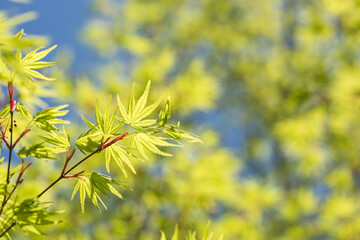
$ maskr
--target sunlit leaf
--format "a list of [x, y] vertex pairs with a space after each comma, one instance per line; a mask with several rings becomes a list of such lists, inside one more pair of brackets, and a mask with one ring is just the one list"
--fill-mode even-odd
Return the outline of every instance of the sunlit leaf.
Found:
[[56, 62], [49, 62], [39, 61], [48, 55], [53, 49], [57, 47], [57, 45], [53, 45], [55, 46], [42, 51], [38, 51], [41, 49], [45, 47], [40, 47], [35, 49], [27, 54], [22, 58], [21, 59], [19, 63], [19, 67], [18, 67], [22, 72], [29, 80], [33, 80], [33, 78], [34, 78], [51, 81], [49, 80], [56, 80], [52, 78], [49, 78], [34, 70], [45, 68], [56, 64]]
[[17, 110], [18, 108], [19, 113], [24, 119], [29, 120], [29, 121], [33, 119], [33, 117], [29, 110], [28, 109], [25, 105], [21, 103], [17, 103], [16, 108]]
[[67, 114], [69, 110], [62, 110], [68, 106], [66, 103], [66, 105], [62, 105], [45, 109], [41, 111], [34, 115], [34, 119], [36, 126], [46, 131], [54, 130], [58, 129], [53, 125], [60, 124], [67, 124], [71, 122], [57, 118], [63, 116]]

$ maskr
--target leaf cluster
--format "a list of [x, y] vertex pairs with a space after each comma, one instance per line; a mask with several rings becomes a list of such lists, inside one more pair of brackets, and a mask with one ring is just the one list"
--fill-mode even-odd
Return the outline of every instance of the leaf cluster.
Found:
[[[197, 137], [180, 129], [176, 126], [165, 124], [171, 115], [171, 109], [169, 99], [160, 113], [158, 119], [147, 119], [148, 116], [152, 114], [161, 101], [161, 99], [146, 107], [150, 89], [151, 81], [148, 82], [141, 96], [136, 101], [135, 92], [135, 84], [133, 84], [127, 110], [124, 106], [119, 96], [117, 96], [117, 103], [118, 107], [115, 111], [111, 111], [112, 98], [110, 97], [103, 113], [97, 101], [95, 115], [96, 123], [92, 123], [82, 116], [83, 120], [90, 129], [79, 136], [76, 142], [76, 146], [85, 154], [100, 150], [104, 152], [105, 166], [108, 173], [111, 171], [111, 162], [114, 162], [119, 168], [125, 177], [129, 177], [128, 176], [125, 166], [135, 174], [137, 174], [132, 162], [134, 160], [149, 159], [147, 151], [162, 156], [173, 156], [169, 153], [163, 151], [158, 147], [177, 147], [181, 146], [180, 140], [195, 142], [201, 141]], [[91, 181], [84, 178], [84, 181], [79, 180], [75, 187], [74, 192], [79, 192], [82, 209], [84, 209], [85, 194], [89, 198], [96, 207], [99, 209], [98, 200], [105, 206], [103, 202], [96, 191], [91, 190], [97, 188], [91, 186]], [[130, 146], [116, 142], [103, 149], [99, 149], [99, 142], [106, 143], [110, 139], [114, 139], [118, 136], [125, 133], [128, 133], [124, 140], [130, 137]]]
[[[35, 198], [31, 198], [19, 202], [15, 201], [11, 201], [10, 206], [3, 214], [6, 217], [2, 217], [0, 223], [0, 231], [2, 232], [13, 224], [19, 227], [23, 231], [27, 233], [33, 233], [38, 235], [43, 234], [37, 227], [47, 225], [52, 225], [61, 222], [52, 218], [60, 213], [60, 211], [56, 211], [50, 210], [52, 203], [42, 202]], [[10, 235], [7, 235], [10, 239]]]
[[[100, 212], [100, 205], [107, 209], [102, 196], [109, 198], [112, 194], [123, 200], [122, 194], [114, 187], [122, 185], [110, 176], [94, 172], [88, 174], [83, 171], [73, 174], [69, 174], [86, 160], [96, 154], [101, 152], [105, 163], [104, 166], [109, 174], [112, 168], [111, 163], [115, 163], [126, 178], [128, 168], [135, 174], [134, 160], [148, 160], [151, 153], [166, 157], [173, 156], [163, 148], [168, 147], [182, 147], [182, 141], [195, 142], [200, 142], [199, 138], [180, 129], [180, 124], [172, 125], [168, 123], [171, 116], [170, 97], [158, 114], [153, 114], [163, 100], [159, 98], [153, 103], [148, 105], [151, 81], [148, 81], [140, 97], [136, 98], [135, 84], [131, 87], [130, 98], [126, 109], [118, 94], [116, 99], [118, 104], [113, 104], [111, 96], [103, 112], [97, 101], [95, 112], [95, 124], [81, 116], [89, 130], [84, 132], [72, 143], [64, 125], [71, 123], [63, 118], [68, 112], [66, 104], [50, 107], [43, 107], [37, 112], [30, 103], [21, 100], [16, 103], [18, 96], [14, 93], [14, 89], [21, 97], [26, 90], [31, 95], [33, 89], [44, 89], [44, 81], [51, 81], [55, 78], [45, 76], [40, 70], [55, 65], [56, 61], [52, 62], [44, 61], [49, 53], [55, 49], [56, 45], [46, 49], [36, 40], [26, 37], [23, 29], [14, 35], [11, 30], [16, 24], [32, 18], [31, 14], [20, 16], [9, 20], [4, 13], [0, 12], [0, 80], [7, 83], [9, 95], [9, 103], [0, 110], [0, 128], [1, 132], [0, 141], [2, 148], [7, 148], [9, 155], [7, 163], [7, 172], [3, 174], [0, 184], [0, 195], [3, 196], [0, 209], [0, 230], [9, 237], [8, 232], [15, 226], [28, 233], [42, 234], [38, 227], [42, 225], [54, 224], [59, 222], [51, 218], [59, 212], [50, 210], [51, 203], [41, 201], [40, 197], [62, 179], [78, 178], [71, 197], [72, 200], [78, 192], [82, 213], [85, 209], [85, 199], [88, 198]], [[24, 182], [23, 173], [31, 164], [39, 159], [49, 159], [58, 160], [66, 151], [67, 153], [60, 176], [39, 194], [34, 198], [23, 199], [17, 187]], [[69, 166], [70, 159], [74, 163], [74, 154], [77, 147], [83, 155], [82, 159]], [[11, 166], [11, 160], [14, 159], [15, 150], [22, 163], [16, 167]], [[34, 93], [34, 102], [42, 102], [39, 96]], [[24, 141], [24, 136], [29, 137], [30, 141]], [[16, 120], [22, 124], [17, 127]], [[14, 181], [16, 173], [19, 177]], [[58, 125], [63, 125], [60, 130]]]
[[106, 210], [107, 208], [99, 195], [100, 193], [104, 195], [109, 198], [110, 198], [109, 192], [121, 199], [124, 197], [115, 189], [114, 185], [119, 185], [119, 182], [114, 180], [109, 176], [104, 175], [99, 173], [93, 172], [90, 176], [82, 175], [80, 180], [79, 178], [74, 188], [71, 199], [73, 199], [76, 193], [79, 192], [79, 196], [81, 205], [82, 212], [84, 212], [85, 199], [86, 195], [101, 213], [98, 201], [103, 205]]

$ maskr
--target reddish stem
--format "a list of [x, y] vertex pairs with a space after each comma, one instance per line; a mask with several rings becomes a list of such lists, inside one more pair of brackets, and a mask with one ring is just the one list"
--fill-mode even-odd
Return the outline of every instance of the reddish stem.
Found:
[[21, 134], [14, 143], [12, 147], [14, 148], [16, 145], [21, 139], [22, 138], [28, 133], [30, 132], [30, 129], [26, 129], [26, 130], [21, 133]]
[[[108, 138], [105, 142], [101, 142], [98, 148], [93, 152], [85, 157], [73, 166], [68, 170], [63, 170], [65, 169], [64, 167], [60, 176], [46, 188], [39, 194], [38, 193], [37, 198], [39, 198], [46, 192], [51, 188], [58, 182], [63, 178], [69, 178], [74, 177], [84, 181], [85, 180], [77, 176], [84, 172], [85, 171], [83, 171], [73, 175], [66, 175], [96, 153], [101, 152], [101, 151], [127, 136], [128, 134], [128, 132], [127, 132], [122, 135], [117, 137], [111, 141], [112, 142], [107, 143], [110, 138]], [[73, 151], [70, 158], [73, 156], [74, 151]], [[68, 152], [67, 157], [68, 159], [69, 154]]]

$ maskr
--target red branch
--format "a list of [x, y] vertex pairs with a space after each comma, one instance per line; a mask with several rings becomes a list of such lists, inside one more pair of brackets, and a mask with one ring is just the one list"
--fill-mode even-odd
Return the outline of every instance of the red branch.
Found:
[[123, 138], [128, 135], [128, 132], [126, 132], [122, 135], [117, 137], [110, 142], [107, 143], [107, 142], [109, 139], [109, 138], [104, 142], [100, 144], [101, 150], [103, 150], [108, 147], [115, 143]]

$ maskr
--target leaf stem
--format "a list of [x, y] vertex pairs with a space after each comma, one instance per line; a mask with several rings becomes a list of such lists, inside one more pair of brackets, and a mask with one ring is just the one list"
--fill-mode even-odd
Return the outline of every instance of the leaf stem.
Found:
[[75, 150], [74, 149], [70, 156], [68, 151], [68, 153], [65, 162], [65, 164], [60, 176], [52, 183], [45, 189], [39, 194], [38, 193], [37, 198], [39, 198], [46, 192], [51, 188], [58, 182], [62, 179], [65, 178], [73, 177], [77, 177], [81, 172], [72, 176], [65, 176], [85, 161], [92, 156], [97, 153], [100, 152], [111, 145], [122, 139], [128, 135], [128, 132], [126, 132], [122, 135], [117, 137], [110, 142], [109, 143], [103, 142], [101, 142], [101, 143], [95, 151], [88, 155], [78, 162], [68, 170], [66, 172], [65, 169], [67, 165], [67, 161], [69, 161], [71, 157], [72, 157]]
[[93, 152], [87, 156], [77, 163], [72, 167], [63, 174], [66, 175], [82, 163], [89, 158], [98, 152], [102, 150], [98, 148], [99, 149], [97, 149]]

